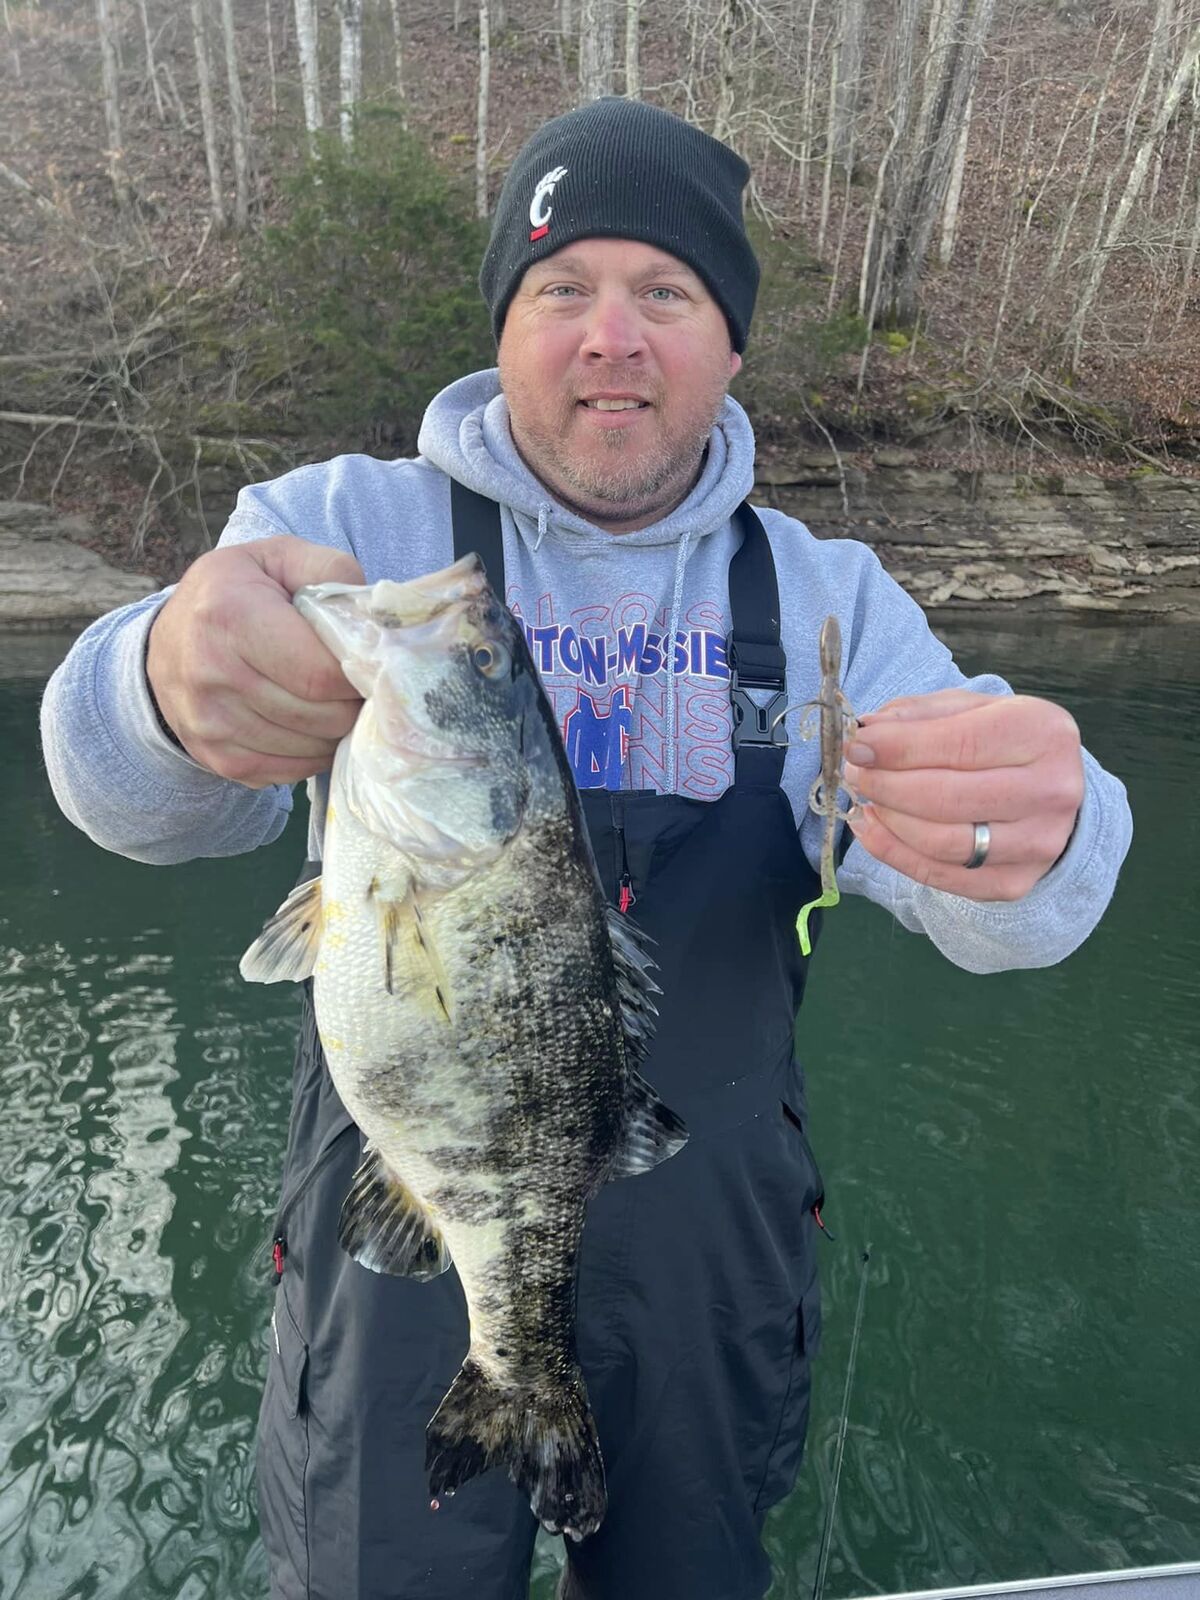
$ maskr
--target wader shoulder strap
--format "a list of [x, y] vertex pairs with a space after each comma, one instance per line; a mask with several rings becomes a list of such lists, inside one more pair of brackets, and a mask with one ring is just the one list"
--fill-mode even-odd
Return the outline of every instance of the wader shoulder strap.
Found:
[[455, 560], [473, 551], [480, 556], [494, 592], [503, 600], [505, 589], [505, 574], [499, 504], [451, 478], [451, 501], [453, 545]]
[[[786, 657], [780, 641], [780, 605], [775, 565], [765, 529], [749, 502], [743, 502], [734, 515], [743, 538], [729, 565], [729, 587], [732, 628], [726, 644], [734, 722], [732, 741], [735, 759], [735, 784], [777, 785], [781, 782], [787, 746], [786, 726], [781, 714], [787, 705]], [[762, 704], [750, 697], [748, 690], [764, 691]]]

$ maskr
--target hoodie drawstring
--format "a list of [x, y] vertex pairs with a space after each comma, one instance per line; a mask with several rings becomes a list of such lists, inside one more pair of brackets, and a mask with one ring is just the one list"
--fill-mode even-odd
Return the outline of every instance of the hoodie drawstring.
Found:
[[533, 547], [534, 552], [539, 551], [548, 527], [550, 507], [548, 503], [543, 502], [538, 505], [538, 522], [537, 535]]
[[676, 732], [675, 675], [676, 643], [686, 563], [690, 548], [691, 533], [685, 530], [678, 542], [673, 591], [666, 638], [667, 670], [666, 675], [667, 713], [667, 742], [669, 754], [669, 793], [678, 793], [678, 756]]

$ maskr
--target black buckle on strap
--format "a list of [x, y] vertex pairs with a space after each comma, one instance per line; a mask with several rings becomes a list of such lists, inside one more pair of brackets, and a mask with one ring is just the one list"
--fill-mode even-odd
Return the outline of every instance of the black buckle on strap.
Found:
[[[731, 676], [730, 689], [733, 712], [732, 748], [735, 752], [744, 745], [787, 750], [789, 744], [786, 727], [782, 714], [786, 708], [786, 680], [781, 672], [757, 667], [739, 667], [735, 641], [732, 634], [726, 639], [726, 657]], [[765, 704], [758, 704], [747, 692], [752, 689], [772, 691]]]

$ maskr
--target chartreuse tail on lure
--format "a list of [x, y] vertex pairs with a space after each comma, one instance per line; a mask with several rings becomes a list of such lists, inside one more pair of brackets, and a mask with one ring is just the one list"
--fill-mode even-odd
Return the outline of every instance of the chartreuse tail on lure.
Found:
[[824, 889], [820, 896], [802, 907], [798, 917], [797, 930], [802, 954], [806, 957], [810, 956], [812, 948], [808, 927], [809, 916], [814, 910], [835, 907], [840, 902], [840, 892], [835, 882], [831, 888]]

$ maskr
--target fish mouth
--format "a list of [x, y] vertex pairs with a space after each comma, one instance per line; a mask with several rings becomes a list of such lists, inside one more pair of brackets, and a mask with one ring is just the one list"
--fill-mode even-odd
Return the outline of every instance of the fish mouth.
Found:
[[326, 641], [331, 630], [330, 614], [349, 609], [381, 629], [408, 628], [430, 622], [448, 611], [478, 602], [489, 590], [487, 575], [479, 556], [472, 551], [448, 568], [408, 580], [378, 579], [374, 584], [356, 585], [332, 582], [303, 586], [293, 594], [293, 604]]

